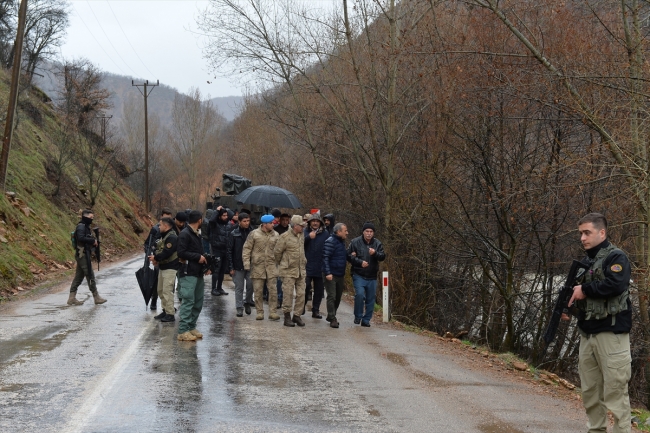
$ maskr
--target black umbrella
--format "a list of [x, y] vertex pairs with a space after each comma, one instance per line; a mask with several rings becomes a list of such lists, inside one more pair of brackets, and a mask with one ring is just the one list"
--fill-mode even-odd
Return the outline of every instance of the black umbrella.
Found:
[[301, 203], [295, 195], [289, 191], [275, 186], [267, 185], [261, 185], [248, 188], [236, 196], [236, 200], [241, 203], [268, 207], [269, 208], [290, 208], [295, 209], [302, 208]]
[[135, 272], [136, 277], [145, 302], [145, 307], [148, 305], [153, 294], [154, 290], [157, 290], [157, 283], [158, 275], [156, 269], [152, 268], [148, 258], [145, 254], [145, 261], [144, 265], [140, 269]]

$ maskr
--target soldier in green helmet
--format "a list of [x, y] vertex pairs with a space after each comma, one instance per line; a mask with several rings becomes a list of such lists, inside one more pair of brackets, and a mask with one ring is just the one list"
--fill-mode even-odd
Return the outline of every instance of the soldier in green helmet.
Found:
[[611, 411], [614, 417], [613, 433], [627, 433], [631, 431], [631, 413], [628, 390], [628, 384], [631, 374], [631, 358], [629, 334], [632, 323], [632, 310], [629, 295], [631, 268], [629, 261], [624, 252], [607, 240], [607, 220], [602, 214], [590, 213], [579, 220], [578, 225], [582, 244], [587, 254], [583, 262], [590, 268], [579, 277], [569, 304], [570, 308], [575, 302], [578, 312], [578, 325], [581, 337], [579, 352], [579, 369], [583, 403], [587, 413], [589, 433], [605, 432], [607, 425], [607, 410]]

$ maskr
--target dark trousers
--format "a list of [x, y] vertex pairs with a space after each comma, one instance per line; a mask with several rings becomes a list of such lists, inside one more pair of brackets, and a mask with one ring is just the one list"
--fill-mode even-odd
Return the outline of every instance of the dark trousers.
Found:
[[[157, 306], [158, 295], [157, 290], [157, 285], [156, 285], [153, 290], [151, 299], [150, 300], [150, 308], [156, 308]], [[156, 267], [154, 272], [155, 274], [154, 279], [157, 279], [156, 280], [160, 277], [159, 273], [159, 269], [160, 268]]]
[[[320, 305], [324, 296], [324, 279], [321, 277], [314, 277], [306, 276], [306, 301], [312, 298], [312, 312], [319, 312]], [[312, 294], [312, 289], [313, 291], [313, 297]]]
[[336, 313], [341, 301], [343, 291], [345, 287], [344, 276], [333, 276], [332, 280], [327, 280], [327, 278], [324, 278], [324, 283], [325, 289], [327, 293], [327, 318], [331, 321], [336, 319]]
[[212, 290], [216, 289], [217, 290], [222, 290], [222, 284], [224, 279], [224, 275], [227, 271], [228, 266], [227, 265], [227, 256], [226, 252], [216, 251], [213, 250], [213, 255], [221, 258], [220, 266], [216, 273], [212, 273], [212, 281], [211, 286]]

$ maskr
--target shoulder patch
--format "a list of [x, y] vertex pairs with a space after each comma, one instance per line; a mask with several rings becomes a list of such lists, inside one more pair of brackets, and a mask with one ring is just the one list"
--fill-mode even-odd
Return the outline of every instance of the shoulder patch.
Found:
[[172, 244], [171, 243], [167, 243], [166, 246], [166, 248], [171, 248], [172, 246]]
[[621, 272], [623, 268], [622, 267], [620, 264], [615, 264], [610, 267], [611, 271], [616, 272], [616, 273]]

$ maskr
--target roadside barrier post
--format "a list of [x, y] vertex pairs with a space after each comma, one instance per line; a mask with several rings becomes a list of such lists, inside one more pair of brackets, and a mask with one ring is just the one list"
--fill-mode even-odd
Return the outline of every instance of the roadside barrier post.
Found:
[[382, 278], [382, 282], [383, 290], [382, 288], [383, 298], [382, 308], [383, 310], [383, 322], [389, 322], [389, 283], [388, 272], [384, 271]]

